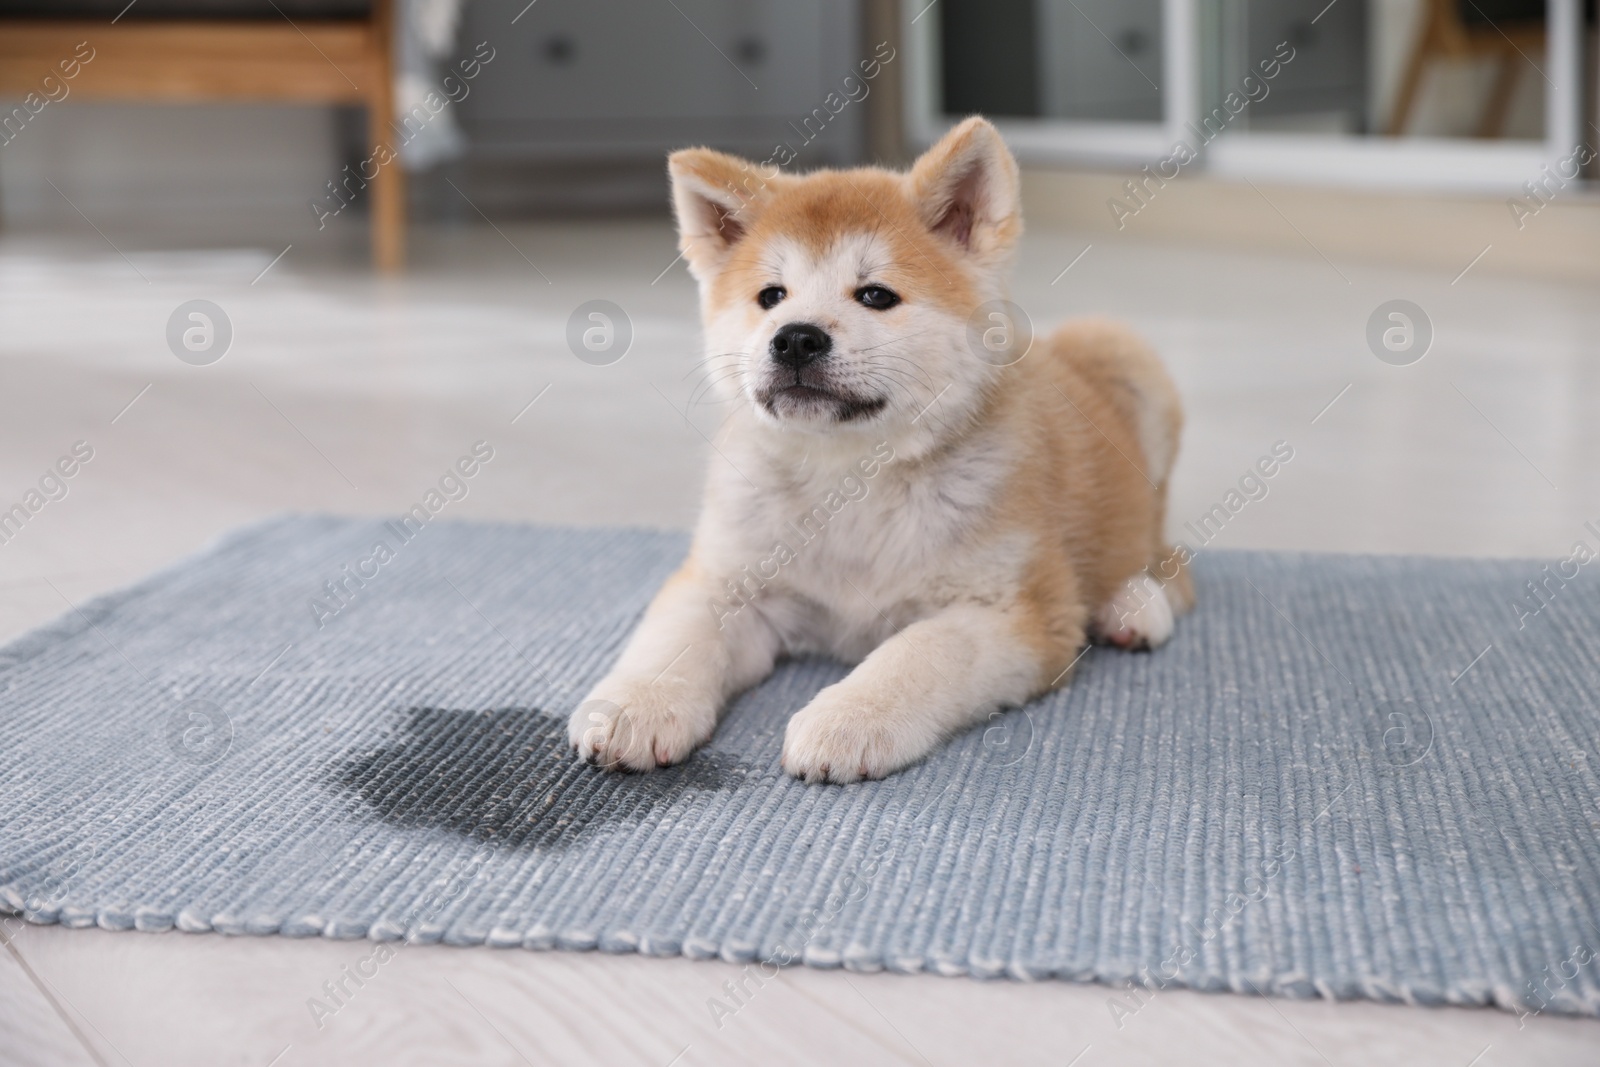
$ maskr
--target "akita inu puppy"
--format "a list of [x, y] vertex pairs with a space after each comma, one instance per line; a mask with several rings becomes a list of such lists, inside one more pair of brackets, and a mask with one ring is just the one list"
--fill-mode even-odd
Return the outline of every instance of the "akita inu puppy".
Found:
[[1007, 269], [1021, 232], [1018, 167], [995, 129], [981, 118], [966, 119], [902, 174], [876, 169], [764, 175], [744, 161], [704, 148], [676, 152], [668, 160], [681, 248], [700, 290], [711, 386], [733, 409], [717, 436], [701, 515], [688, 559], [655, 597], [615, 666], [571, 716], [569, 736], [581, 757], [607, 768], [641, 771], [682, 761], [710, 737], [728, 700], [769, 675], [780, 656], [824, 654], [857, 666], [789, 718], [781, 766], [804, 781], [845, 783], [887, 775], [923, 757], [954, 732], [1062, 684], [1090, 637], [1129, 648], [1161, 645], [1193, 598], [1188, 576], [1163, 539], [1165, 499], [1182, 423], [1179, 396], [1155, 355], [1124, 327], [1098, 320], [1074, 322], [1027, 350], [1005, 299]]

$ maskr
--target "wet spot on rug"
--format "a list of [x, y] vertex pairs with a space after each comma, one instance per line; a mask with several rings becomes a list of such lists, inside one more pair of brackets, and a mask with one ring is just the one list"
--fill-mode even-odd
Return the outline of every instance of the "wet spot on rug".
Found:
[[370, 750], [347, 758], [335, 767], [331, 781], [388, 824], [406, 828], [441, 829], [505, 847], [564, 847], [607, 827], [637, 825], [659, 810], [691, 802], [696, 794], [732, 791], [762, 776], [756, 768], [726, 755], [702, 750], [681, 764], [642, 774], [608, 772], [579, 762], [568, 743], [566, 721], [534, 708], [507, 708], [477, 711], [430, 707], [407, 708], [392, 733]]

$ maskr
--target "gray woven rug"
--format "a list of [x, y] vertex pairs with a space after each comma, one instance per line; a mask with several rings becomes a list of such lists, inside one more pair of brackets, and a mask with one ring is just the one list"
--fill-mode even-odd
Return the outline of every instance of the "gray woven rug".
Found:
[[1514, 607], [1539, 564], [1217, 552], [1197, 562], [1200, 610], [1155, 654], [1091, 650], [1069, 690], [999, 717], [886, 782], [809, 788], [779, 773], [785, 719], [843, 668], [825, 661], [792, 662], [735, 706], [711, 744], [680, 768], [634, 777], [580, 767], [566, 752], [564, 714], [606, 666], [686, 544], [678, 534], [433, 523], [407, 543], [382, 522], [295, 516], [258, 525], [131, 589], [93, 602], [0, 651], [0, 902], [36, 921], [123, 928], [430, 940], [1039, 979], [1043, 977], [1600, 1014], [1600, 782], [1600, 600], [1583, 574], [1533, 615]]

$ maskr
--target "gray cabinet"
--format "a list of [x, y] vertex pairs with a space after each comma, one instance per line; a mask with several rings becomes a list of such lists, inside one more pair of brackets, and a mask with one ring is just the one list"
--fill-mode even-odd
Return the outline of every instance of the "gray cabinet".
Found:
[[[797, 3], [753, 3], [736, 0], [537, 0], [469, 0], [459, 40], [464, 55], [486, 40], [497, 53], [457, 113], [475, 157], [542, 161], [650, 157], [688, 144], [707, 144], [765, 159], [781, 140], [799, 149], [798, 167], [854, 161], [859, 155], [862, 105], [855, 101], [832, 113], [826, 100], [844, 98], [844, 77], [861, 75], [857, 65], [873, 48], [860, 42], [855, 4], [849, 0]], [[878, 79], [898, 74], [892, 63]]]
[[1078, 120], [1157, 121], [1161, 118], [1162, 34], [1161, 0], [939, 0], [941, 47], [941, 105], [947, 116], [978, 112], [999, 117], [1045, 117]]
[[1081, 120], [1159, 121], [1162, 113], [1159, 85], [1162, 78], [1161, 0], [1036, 0], [1039, 31], [1037, 42], [1042, 115]]

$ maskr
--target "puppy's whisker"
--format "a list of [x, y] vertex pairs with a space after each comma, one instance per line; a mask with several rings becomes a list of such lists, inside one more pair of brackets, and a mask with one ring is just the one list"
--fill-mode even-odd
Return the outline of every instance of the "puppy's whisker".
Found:
[[743, 361], [743, 353], [734, 352], [730, 353], [720, 353], [701, 361], [682, 377], [687, 378], [693, 375], [709, 375], [718, 373], [730, 367], [738, 367]]
[[876, 362], [882, 360], [892, 360], [919, 368], [923, 366], [922, 362], [905, 355], [892, 351], [890, 352], [878, 352], [867, 358], [867, 362]]
[[901, 368], [880, 367], [873, 369], [873, 373], [892, 375], [898, 380], [917, 384], [926, 390], [931, 384], [924, 375]]
[[743, 357], [744, 353], [740, 352], [730, 352], [728, 353], [714, 353], [706, 356], [696, 362], [682, 377], [686, 377], [705, 367], [715, 360]]
[[933, 388], [933, 382], [922, 369], [914, 366], [904, 367], [880, 366], [874, 365], [872, 369], [877, 372], [884, 373], [891, 373], [902, 379], [916, 382], [931, 392]]
[[729, 381], [735, 380], [735, 375], [730, 376], [708, 383], [698, 391], [690, 400], [691, 405], [708, 401], [715, 393], [718, 387]]
[[721, 385], [728, 381], [736, 379], [740, 372], [737, 367], [724, 372], [719, 376], [709, 379], [701, 384], [692, 392], [688, 404], [693, 405], [703, 402], [717, 386]]
[[718, 373], [732, 366], [735, 367], [739, 365], [740, 360], [724, 357], [713, 363], [709, 362], [693, 369], [682, 377], [687, 378], [691, 375], [705, 376]]
[[925, 331], [920, 331], [901, 337], [892, 339], [872, 346], [867, 346], [857, 351], [863, 352], [872, 351], [876, 349], [922, 336], [927, 332]]
[[882, 392], [892, 395], [899, 394], [911, 402], [915, 402], [915, 395], [909, 385], [904, 381], [892, 375], [882, 368], [868, 370], [864, 376], [868, 382]]
[[737, 368], [719, 367], [707, 371], [697, 376], [693, 382], [688, 383], [691, 394], [697, 392], [708, 383], [728, 373], [737, 373]]
[[[916, 361], [907, 358], [885, 353], [880, 354], [866, 361], [869, 366], [881, 366], [892, 365], [903, 371], [920, 375], [926, 375], [926, 369]], [[879, 361], [894, 360], [894, 364], [885, 364]]]
[[866, 358], [868, 363], [876, 363], [880, 360], [889, 360], [922, 370], [923, 366], [922, 360], [915, 360], [907, 355], [902, 355], [897, 352], [879, 352]]
[[880, 379], [875, 382], [876, 387], [882, 391], [896, 395], [909, 404], [916, 405], [917, 394], [911, 386], [903, 382], [899, 382], [888, 379]]

